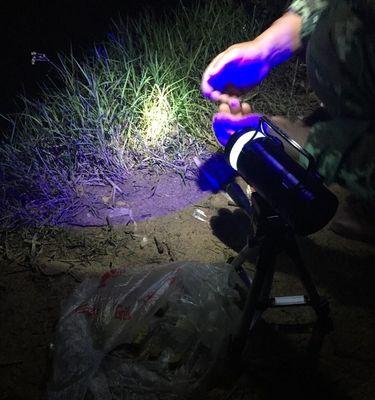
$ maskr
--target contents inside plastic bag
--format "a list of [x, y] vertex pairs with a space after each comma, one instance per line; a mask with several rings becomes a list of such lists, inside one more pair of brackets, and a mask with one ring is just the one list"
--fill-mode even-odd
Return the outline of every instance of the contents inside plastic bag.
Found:
[[191, 262], [176, 262], [163, 265], [150, 265], [138, 268], [112, 270], [101, 277], [84, 280], [65, 304], [56, 332], [52, 379], [48, 388], [48, 399], [99, 399], [103, 400], [118, 399], [134, 400], [181, 399], [193, 397], [201, 390], [208, 375], [213, 371], [217, 359], [226, 351], [230, 338], [238, 329], [243, 303], [244, 285], [229, 264], [206, 264]]

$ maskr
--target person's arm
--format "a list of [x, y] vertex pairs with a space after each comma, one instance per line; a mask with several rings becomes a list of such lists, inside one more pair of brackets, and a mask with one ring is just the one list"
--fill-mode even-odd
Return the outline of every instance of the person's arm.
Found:
[[282, 17], [277, 20], [265, 31], [254, 40], [261, 42], [260, 46], [267, 52], [266, 56], [270, 61], [270, 65], [274, 66], [288, 58], [288, 55], [292, 54], [301, 49], [304, 41], [306, 41], [314, 29], [322, 13], [328, 5], [329, 0], [293, 0], [288, 8], [288, 10]]
[[302, 43], [306, 42], [313, 31], [322, 13], [328, 5], [330, 0], [293, 0], [289, 6], [288, 11], [297, 15], [301, 16], [301, 22], [300, 39]]
[[296, 13], [288, 11], [283, 16], [278, 19], [266, 30], [253, 41], [254, 45], [258, 47], [263, 54], [262, 58], [265, 60], [270, 67], [270, 69], [275, 66], [286, 60], [294, 53], [300, 49], [302, 45], [301, 38], [302, 19], [300, 15]]
[[211, 100], [223, 102], [228, 102], [225, 96], [246, 92], [261, 81], [269, 72], [276, 65], [286, 60], [297, 50], [301, 47], [300, 35], [301, 27], [301, 18], [298, 14], [291, 12], [287, 12], [258, 37], [251, 41], [236, 44], [231, 46], [226, 50], [218, 55], [209, 65], [204, 72], [202, 80], [202, 93]]
[[303, 40], [314, 28], [322, 12], [328, 4], [328, 0], [295, 0], [291, 4], [287, 12], [254, 40], [233, 45], [216, 57], [209, 65], [203, 74], [201, 87], [203, 95], [212, 100], [230, 104], [233, 109], [239, 109], [238, 94], [246, 92], [259, 83], [266, 77], [271, 69], [289, 58], [303, 46]]

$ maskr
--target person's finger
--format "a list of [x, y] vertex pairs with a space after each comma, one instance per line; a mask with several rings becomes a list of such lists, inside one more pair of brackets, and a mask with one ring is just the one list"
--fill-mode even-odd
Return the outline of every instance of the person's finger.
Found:
[[235, 132], [242, 129], [246, 129], [253, 130], [257, 129], [259, 124], [260, 114], [248, 114], [244, 116], [240, 114], [241, 115], [234, 115], [230, 113], [216, 113], [213, 118], [212, 127], [218, 140], [221, 144], [225, 146], [230, 136]]
[[204, 96], [211, 99], [212, 100], [216, 101], [218, 100], [212, 98], [212, 95], [214, 91], [214, 89], [209, 83], [210, 78], [214, 75], [217, 74], [218, 70], [216, 66], [221, 64], [218, 64], [220, 59], [223, 57], [225, 52], [221, 52], [223, 53], [218, 54], [211, 62], [205, 70], [202, 77], [201, 88], [201, 90]]
[[216, 113], [213, 118], [213, 120], [218, 122], [226, 126], [227, 128], [232, 129], [253, 128], [257, 128], [259, 123], [260, 114], [255, 114], [253, 113], [245, 115], [240, 114], [238, 115], [234, 115], [230, 113]]
[[236, 98], [238, 97], [233, 97], [226, 94], [221, 94], [218, 100], [221, 104], [226, 104], [229, 106], [231, 114], [240, 114], [241, 112], [241, 104], [240, 99]]
[[229, 103], [228, 103], [231, 109], [232, 114], [237, 114], [241, 113], [241, 103], [239, 98], [235, 97], [230, 97], [229, 99]]
[[[239, 56], [239, 52], [237, 48], [230, 47], [225, 51], [216, 56], [211, 62], [204, 72], [202, 79], [201, 88], [203, 95], [208, 98], [212, 99], [212, 90], [218, 89], [217, 84], [219, 83], [220, 90], [224, 90], [223, 83], [224, 85], [228, 82], [217, 82], [218, 78], [225, 69]], [[239, 89], [231, 85], [229, 88], [225, 87], [225, 90], [227, 93], [237, 95]], [[214, 80], [215, 84], [212, 84]]]
[[230, 100], [230, 96], [227, 94], [221, 94], [218, 99], [219, 102], [221, 103], [225, 103], [229, 105]]
[[207, 81], [203, 80], [202, 79], [201, 86], [201, 92], [203, 95], [205, 97], [210, 99], [213, 89], [208, 83]]
[[207, 68], [204, 73], [202, 77], [201, 86], [201, 91], [204, 97], [208, 98], [214, 101], [217, 101], [217, 96], [218, 98], [216, 91], [217, 93], [222, 94], [219, 92], [213, 87], [210, 85], [209, 80], [211, 76], [209, 68]]
[[252, 112], [251, 106], [247, 103], [241, 103], [236, 99], [230, 98], [229, 96], [225, 95], [221, 95], [219, 101], [225, 100], [219, 105], [219, 112], [229, 113], [227, 112], [229, 112], [235, 115], [240, 114], [244, 115], [249, 114]]
[[245, 102], [244, 102], [242, 103], [241, 104], [241, 110], [243, 115], [249, 114], [252, 113], [252, 109], [250, 105], [251, 104], [249, 104]]
[[227, 94], [221, 94], [218, 99], [219, 102], [228, 104], [230, 108], [232, 113], [235, 114], [241, 112], [241, 106], [240, 99], [236, 97], [230, 96]]
[[217, 90], [214, 90], [212, 91], [210, 96], [211, 100], [216, 102], [220, 101], [220, 96], [222, 96], [222, 93], [221, 92]]
[[206, 75], [203, 75], [203, 76], [201, 84], [201, 92], [203, 95], [205, 97], [214, 101], [217, 101], [212, 97], [215, 96], [214, 92], [220, 93], [214, 90], [214, 88], [208, 83], [208, 79]]
[[221, 103], [219, 106], [219, 112], [222, 113], [231, 113], [231, 110], [228, 104], [224, 103]]

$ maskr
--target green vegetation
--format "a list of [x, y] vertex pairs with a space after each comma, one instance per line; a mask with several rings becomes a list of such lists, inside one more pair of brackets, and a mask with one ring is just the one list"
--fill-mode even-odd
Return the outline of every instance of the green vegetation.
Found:
[[199, 89], [201, 74], [208, 62], [219, 52], [231, 44], [253, 36], [258, 28], [235, 0], [210, 1], [190, 10], [182, 6], [174, 13], [157, 19], [150, 12], [133, 21], [119, 21], [107, 41], [95, 47], [93, 53], [80, 61], [72, 55], [60, 56], [54, 67], [59, 76], [45, 84], [41, 98], [35, 100], [23, 99], [24, 111], [10, 118], [14, 128], [0, 148], [0, 166], [2, 186], [1, 223], [6, 226], [17, 221], [35, 224], [58, 223], [64, 215], [74, 211], [79, 201], [76, 191], [78, 185], [124, 181], [129, 170], [147, 166], [173, 169], [182, 174], [188, 168], [192, 154], [205, 152], [214, 139], [209, 127], [214, 107], [202, 98]]
[[22, 223], [37, 225], [61, 223], [67, 215], [75, 213], [81, 202], [77, 188], [87, 185], [124, 182], [134, 168], [173, 169], [183, 176], [191, 163], [192, 155], [205, 153], [215, 142], [210, 126], [215, 106], [202, 98], [199, 88], [202, 72], [210, 60], [229, 45], [255, 37], [260, 29], [255, 18], [245, 11], [240, 2], [233, 0], [212, 0], [190, 8], [182, 6], [176, 11], [161, 18], [155, 18], [150, 11], [136, 20], [119, 21], [107, 41], [97, 46], [84, 59], [78, 60], [73, 55], [61, 56], [52, 64], [58, 76], [45, 83], [41, 97], [36, 100], [23, 99], [24, 108], [22, 112], [9, 118], [14, 128], [0, 147], [0, 175], [2, 190], [0, 205], [0, 225], [7, 226]]

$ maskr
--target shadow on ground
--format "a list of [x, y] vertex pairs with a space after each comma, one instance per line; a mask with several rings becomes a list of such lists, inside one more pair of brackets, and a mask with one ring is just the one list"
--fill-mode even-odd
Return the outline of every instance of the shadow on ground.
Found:
[[[202, 199], [179, 211], [127, 225], [84, 228], [47, 229], [43, 231], [31, 231], [3, 232], [1, 237], [0, 302], [1, 325], [0, 377], [1, 399], [40, 399], [50, 370], [49, 363], [49, 344], [53, 341], [54, 326], [60, 314], [61, 302], [85, 277], [100, 275], [114, 268], [187, 260], [198, 260], [204, 262], [222, 262], [233, 256], [244, 245], [248, 231], [247, 217], [239, 210], [231, 205], [223, 194], [219, 193]], [[320, 291], [330, 302], [335, 329], [326, 339], [322, 350], [318, 370], [312, 370], [301, 359], [306, 338], [275, 333], [266, 327], [259, 335], [263, 340], [258, 349], [264, 360], [259, 364], [250, 363], [241, 375], [226, 380], [218, 377], [208, 399], [259, 399], [266, 400], [283, 398], [326, 399], [373, 399], [375, 394], [375, 313], [374, 308], [375, 248], [344, 239], [325, 229], [309, 238], [299, 239], [301, 251]], [[301, 293], [302, 288], [286, 257], [281, 256], [278, 261], [274, 288], [276, 293]], [[286, 310], [277, 317], [294, 322], [296, 317], [293, 310]], [[254, 265], [250, 263], [248, 267], [251, 271]]]

